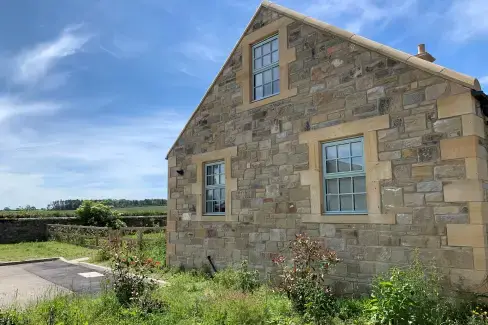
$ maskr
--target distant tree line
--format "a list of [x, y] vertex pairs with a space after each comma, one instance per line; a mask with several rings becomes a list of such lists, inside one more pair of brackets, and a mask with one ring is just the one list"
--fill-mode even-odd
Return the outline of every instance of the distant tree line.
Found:
[[[143, 207], [148, 206], [160, 206], [167, 205], [167, 199], [147, 199], [139, 200], [117, 199], [105, 199], [103, 200], [89, 200], [96, 203], [102, 203], [115, 208]], [[51, 202], [47, 207], [47, 210], [57, 210], [59, 211], [64, 210], [74, 210], [81, 206], [83, 200], [77, 199], [72, 200], [59, 200]]]

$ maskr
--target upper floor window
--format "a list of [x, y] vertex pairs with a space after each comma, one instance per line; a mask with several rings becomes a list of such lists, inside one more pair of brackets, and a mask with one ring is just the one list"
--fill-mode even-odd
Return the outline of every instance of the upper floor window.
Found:
[[252, 52], [253, 62], [252, 66], [253, 76], [253, 100], [258, 100], [278, 94], [280, 92], [279, 59], [279, 53], [278, 34], [261, 42], [256, 44], [252, 48]]
[[367, 214], [366, 197], [366, 187], [363, 137], [325, 143], [322, 144], [323, 164], [325, 204], [325, 214]]
[[205, 164], [205, 214], [213, 215], [218, 214], [225, 214], [225, 163], [222, 161], [218, 162]]

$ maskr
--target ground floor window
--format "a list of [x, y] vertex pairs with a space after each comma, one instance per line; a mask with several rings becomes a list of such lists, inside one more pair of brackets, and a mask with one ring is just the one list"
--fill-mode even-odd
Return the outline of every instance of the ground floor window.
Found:
[[367, 214], [366, 197], [366, 185], [364, 155], [364, 144], [363, 137], [360, 137], [338, 141], [322, 143], [324, 200], [325, 214]]
[[205, 214], [212, 215], [225, 214], [225, 163], [222, 161], [218, 162], [210, 163], [205, 164], [205, 198], [204, 202], [205, 206]]

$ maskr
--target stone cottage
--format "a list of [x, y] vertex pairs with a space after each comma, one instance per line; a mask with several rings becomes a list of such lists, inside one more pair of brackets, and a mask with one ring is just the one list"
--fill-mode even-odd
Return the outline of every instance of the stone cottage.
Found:
[[240, 39], [168, 154], [169, 167], [167, 241], [167, 263], [172, 266], [200, 267], [211, 259], [218, 268], [245, 260], [264, 275], [275, 271], [271, 259], [282, 251], [297, 233], [305, 233], [337, 251], [342, 261], [330, 276], [342, 292], [364, 291], [372, 277], [394, 265], [408, 265], [416, 248], [422, 259], [436, 262], [453, 284], [461, 284], [474, 288], [484, 281], [487, 271], [488, 174], [487, 161], [487, 129], [488, 98], [481, 90], [478, 80], [433, 63], [434, 59], [421, 44], [418, 55], [407, 54], [275, 4], [265, 1], [260, 6]]

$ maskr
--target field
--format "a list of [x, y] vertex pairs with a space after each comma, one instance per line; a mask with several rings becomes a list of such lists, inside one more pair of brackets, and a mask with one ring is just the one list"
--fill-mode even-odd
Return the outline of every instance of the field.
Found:
[[[0, 218], [31, 217], [69, 217], [74, 216], [74, 210], [61, 210], [63, 211], [55, 210], [34, 210], [30, 211], [0, 211]], [[144, 206], [142, 207], [114, 208], [120, 212], [121, 212], [123, 216], [138, 216], [157, 215], [166, 214], [167, 206]]]

